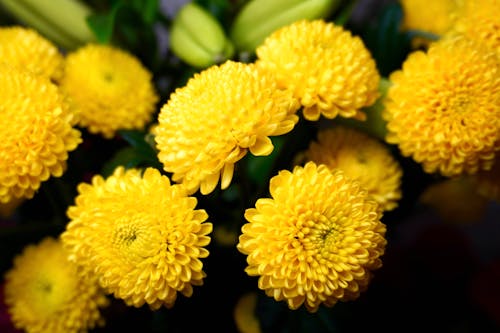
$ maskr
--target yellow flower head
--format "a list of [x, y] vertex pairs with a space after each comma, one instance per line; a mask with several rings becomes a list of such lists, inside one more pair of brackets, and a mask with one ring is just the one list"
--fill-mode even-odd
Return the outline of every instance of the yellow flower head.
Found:
[[143, 129], [152, 119], [158, 99], [152, 80], [152, 75], [148, 69], [144, 67], [134, 55], [109, 45], [89, 44], [67, 55], [64, 75], [61, 81], [61, 88], [69, 96], [72, 106], [79, 117], [79, 125], [88, 128], [89, 132], [102, 134], [105, 138], [112, 138], [119, 129]]
[[498, 57], [472, 41], [464, 38], [445, 39], [431, 45], [427, 52], [417, 51], [409, 55], [401, 69], [391, 74], [390, 79], [393, 85], [389, 88], [383, 115], [387, 122], [388, 135], [387, 142], [398, 144], [403, 155], [412, 156], [415, 161], [422, 164], [424, 170], [429, 173], [438, 172], [445, 176], [453, 176], [466, 173], [471, 174], [491, 167], [496, 150], [500, 149], [500, 63]]
[[303, 107], [304, 117], [309, 120], [318, 120], [321, 115], [331, 119], [339, 114], [344, 117], [355, 117], [363, 120], [365, 115], [359, 110], [374, 103], [379, 95], [378, 88], [380, 77], [374, 60], [361, 39], [339, 26], [320, 20], [308, 21], [302, 20], [279, 29], [269, 36], [256, 50], [258, 58], [256, 62], [258, 66], [276, 75], [280, 87], [290, 89]]
[[[406, 30], [416, 30], [431, 33], [439, 36], [445, 33], [453, 23], [453, 17], [452, 13], [459, 7], [460, 0], [435, 0], [431, 1], [425, 0], [400, 0], [403, 12], [403, 24], [402, 28]], [[430, 40], [418, 38], [414, 40], [414, 46], [427, 45], [429, 44]]]
[[42, 183], [51, 176], [58, 177], [62, 175], [65, 169], [69, 151], [74, 150], [81, 141], [80, 132], [72, 127], [72, 118], [57, 87], [46, 77], [12, 67], [5, 64], [0, 64], [0, 88], [1, 92], [0, 107], [0, 202], [7, 202], [15, 198], [31, 198]]
[[213, 191], [220, 179], [222, 189], [227, 188], [232, 180], [234, 166], [249, 150], [253, 155], [261, 156], [270, 154], [274, 148], [269, 136], [282, 135], [292, 130], [298, 120], [296, 113], [298, 104], [288, 91], [278, 89], [274, 80], [258, 71], [254, 64], [246, 64], [230, 61], [218, 66], [212, 66], [190, 79], [186, 86], [178, 89], [171, 95], [169, 100], [162, 108], [159, 115], [159, 123], [155, 130], [159, 159], [163, 164], [165, 171], [173, 173], [172, 179], [176, 182], [182, 182], [192, 194], [200, 188], [201, 194], [207, 194]]
[[98, 175], [92, 179], [92, 184], [83, 183], [78, 186], [79, 194], [76, 198], [76, 204], [68, 208], [68, 215], [71, 220], [61, 237], [71, 255], [70, 259], [80, 264], [84, 270], [98, 277], [100, 285], [116, 297], [124, 300], [126, 304], [137, 307], [147, 304], [154, 310], [164, 305], [172, 307], [179, 292], [188, 297], [192, 296], [193, 286], [202, 285], [205, 276], [200, 259], [207, 257], [209, 253], [204, 247], [209, 244], [211, 238], [207, 236], [212, 230], [212, 223], [204, 223], [208, 216], [204, 210], [194, 210], [197, 203], [196, 198], [187, 196], [184, 188], [180, 185], [171, 185], [168, 178], [160, 174], [158, 170], [151, 168], [146, 169], [142, 175], [139, 169], [126, 170], [119, 166], [111, 176], [105, 179]]
[[337, 126], [333, 128], [322, 130], [318, 133], [318, 142], [311, 142], [308, 149], [305, 153], [305, 158], [318, 164], [325, 164], [331, 169], [339, 168], [349, 177], [358, 181], [368, 192], [369, 197], [378, 203], [381, 209], [388, 211], [397, 207], [397, 202], [401, 197], [401, 184], [402, 170], [398, 162], [392, 155], [387, 146], [375, 139], [362, 132], [346, 127]]
[[98, 309], [109, 304], [96, 279], [91, 277], [83, 278], [79, 273], [76, 265], [68, 260], [68, 256], [59, 240], [47, 237], [38, 244], [28, 246], [14, 260], [14, 266], [5, 274], [5, 301], [15, 327], [29, 332], [74, 333], [85, 332], [97, 325], [103, 325], [104, 321]]
[[277, 301], [286, 300], [290, 309], [298, 309], [303, 303], [310, 312], [315, 312], [321, 303], [331, 307], [339, 300], [351, 300], [357, 298], [361, 292], [367, 288], [372, 275], [371, 271], [377, 269], [381, 266], [380, 256], [384, 253], [386, 242], [384, 237], [386, 228], [380, 221], [381, 214], [377, 204], [368, 198], [365, 190], [360, 187], [359, 183], [345, 176], [343, 172], [337, 169], [330, 171], [327, 166], [308, 162], [304, 167], [296, 166], [292, 172], [282, 171], [270, 180], [270, 191], [272, 198], [264, 198], [257, 200], [256, 208], [246, 209], [245, 216], [248, 222], [242, 228], [242, 234], [239, 239], [238, 250], [247, 256], [248, 267], [244, 270], [251, 276], [259, 276], [258, 286]]
[[483, 43], [493, 50], [500, 56], [500, 0], [464, 0], [463, 5], [457, 8], [454, 13], [455, 20], [449, 31], [449, 35], [462, 34], [468, 38], [476, 40]]
[[64, 60], [63, 56], [54, 44], [42, 36], [33, 29], [19, 26], [14, 26], [10, 27], [4, 27], [0, 28], [0, 61], [5, 62], [13, 66], [28, 70], [38, 75], [43, 75], [55, 81], [59, 80], [62, 74]]

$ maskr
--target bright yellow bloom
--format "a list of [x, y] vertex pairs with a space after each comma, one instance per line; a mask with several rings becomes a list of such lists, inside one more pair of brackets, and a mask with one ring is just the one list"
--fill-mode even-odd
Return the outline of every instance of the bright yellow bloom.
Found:
[[[425, 0], [400, 0], [403, 12], [403, 24], [402, 28], [406, 30], [416, 30], [434, 34], [439, 37], [447, 31], [453, 23], [453, 17], [452, 13], [459, 7], [460, 0], [435, 0], [431, 1]], [[430, 40], [423, 38], [416, 38], [414, 41], [414, 46], [417, 47], [421, 45], [428, 45]]]
[[134, 55], [109, 45], [89, 44], [67, 55], [65, 70], [61, 83], [61, 87], [69, 97], [72, 107], [79, 116], [79, 125], [87, 128], [93, 134], [101, 133], [105, 138], [112, 138], [119, 129], [143, 129], [152, 119], [159, 98], [153, 85], [151, 72], [145, 67], [140, 62]]
[[83, 278], [79, 273], [76, 265], [69, 261], [67, 253], [59, 240], [47, 237], [38, 244], [26, 246], [22, 253], [14, 258], [14, 266], [5, 274], [5, 301], [15, 327], [29, 332], [74, 333], [86, 332], [98, 325], [104, 325], [104, 320], [100, 313], [99, 308], [106, 306], [108, 301], [102, 290], [98, 285], [96, 279], [91, 277]]
[[331, 169], [339, 168], [349, 177], [358, 181], [368, 192], [369, 197], [377, 202], [382, 209], [388, 211], [397, 207], [397, 202], [401, 197], [401, 184], [402, 170], [398, 162], [393, 156], [386, 145], [362, 132], [346, 127], [337, 126], [337, 127], [321, 130], [318, 134], [318, 140], [311, 142], [308, 149], [305, 153], [305, 158], [318, 164], [325, 164]]
[[406, 59], [401, 70], [395, 72], [389, 77], [393, 84], [388, 91], [383, 116], [388, 121], [387, 126], [388, 132], [387, 141], [398, 145], [403, 155], [412, 156], [415, 161], [422, 164], [424, 170], [429, 173], [439, 172], [445, 176], [453, 176], [463, 174], [472, 174], [480, 170], [491, 168], [496, 150], [500, 150], [500, 63], [498, 57], [472, 41], [464, 38], [445, 39], [433, 44], [426, 53], [419, 51], [413, 53]]
[[359, 109], [373, 104], [379, 96], [378, 88], [380, 77], [374, 60], [361, 39], [339, 26], [320, 20], [308, 21], [302, 20], [279, 29], [269, 36], [256, 50], [258, 58], [256, 62], [258, 66], [276, 75], [280, 87], [290, 89], [303, 107], [304, 117], [309, 120], [318, 120], [321, 115], [331, 119], [339, 115], [346, 117], [355, 117], [363, 120], [365, 116]]
[[456, 19], [449, 32], [449, 35], [462, 34], [471, 39], [482, 42], [500, 55], [500, 0], [465, 0], [462, 6], [458, 7], [454, 14]]
[[461, 224], [480, 222], [486, 212], [488, 200], [480, 195], [472, 182], [468, 178], [461, 177], [444, 180], [426, 187], [419, 199], [420, 202], [432, 208], [442, 220], [448, 223]]
[[219, 66], [213, 66], [196, 75], [183, 87], [176, 90], [160, 111], [158, 125], [155, 129], [159, 160], [163, 163], [165, 171], [173, 173], [172, 179], [176, 182], [182, 182], [192, 194], [199, 189], [203, 195], [213, 191], [220, 179], [222, 190], [231, 184], [235, 163], [245, 156], [248, 150], [254, 155], [261, 156], [270, 154], [274, 148], [269, 136], [282, 135], [292, 130], [298, 120], [296, 113], [299, 107], [297, 102], [288, 91], [278, 89], [274, 80], [258, 71], [255, 65], [229, 61]]
[[0, 202], [7, 202], [15, 198], [32, 198], [39, 186], [50, 177], [60, 177], [65, 170], [68, 152], [74, 150], [81, 141], [80, 132], [72, 127], [73, 119], [57, 87], [46, 77], [12, 67], [5, 64], [0, 64], [0, 89], [1, 93], [0, 106]]
[[28, 70], [36, 74], [46, 76], [55, 81], [59, 80], [62, 74], [64, 61], [63, 55], [59, 51], [56, 46], [33, 29], [19, 26], [13, 26], [9, 27], [4, 27], [0, 28], [0, 61], [5, 62], [13, 66]]
[[362, 291], [366, 289], [372, 276], [372, 270], [378, 269], [382, 264], [379, 257], [384, 253], [386, 242], [384, 237], [386, 228], [380, 221], [381, 214], [377, 203], [367, 198], [367, 193], [358, 182], [349, 178], [341, 171], [337, 169], [330, 171], [327, 166], [308, 162], [304, 167], [296, 166], [292, 172], [282, 171], [270, 180], [270, 191], [272, 198], [264, 198], [257, 200], [256, 208], [246, 209], [245, 216], [248, 222], [243, 226], [237, 249], [247, 256], [248, 267], [244, 270], [251, 276], [259, 276], [258, 286], [277, 301], [285, 300], [291, 309], [298, 309], [303, 303], [310, 312], [315, 312], [322, 303], [331, 307], [339, 300], [351, 300], [357, 298]]
[[211, 238], [207, 236], [212, 230], [212, 224], [204, 222], [208, 216], [204, 210], [194, 210], [197, 203], [196, 198], [187, 196], [184, 188], [180, 185], [171, 185], [169, 179], [154, 168], [147, 168], [143, 174], [137, 169], [126, 170], [119, 166], [111, 176], [105, 179], [98, 175], [92, 179], [92, 184], [83, 183], [78, 186], [79, 195], [75, 199], [76, 204], [68, 208], [68, 215], [71, 220], [62, 236], [63, 242], [71, 254], [70, 259], [81, 265], [84, 270], [98, 277], [100, 285], [116, 297], [124, 300], [126, 304], [137, 307], [147, 304], [154, 310], [164, 305], [172, 307], [179, 292], [188, 297], [192, 296], [194, 286], [202, 285], [205, 274], [202, 269], [203, 265], [200, 259], [207, 257], [209, 253], [204, 247], [209, 244]]
[[255, 310], [257, 303], [257, 299], [258, 295], [254, 292], [248, 292], [240, 296], [237, 302], [234, 309], [233, 313], [234, 321], [239, 333], [261, 333], [260, 324], [259, 320], [255, 314]]

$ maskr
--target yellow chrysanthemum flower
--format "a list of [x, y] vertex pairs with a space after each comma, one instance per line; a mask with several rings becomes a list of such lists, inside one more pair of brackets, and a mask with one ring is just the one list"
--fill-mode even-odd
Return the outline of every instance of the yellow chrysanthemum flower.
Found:
[[53, 238], [47, 237], [37, 244], [28, 246], [14, 260], [14, 266], [5, 274], [5, 301], [15, 327], [33, 333], [73, 333], [86, 332], [98, 325], [104, 325], [104, 320], [100, 313], [100, 308], [104, 307], [109, 303], [102, 290], [98, 285], [96, 279], [91, 277], [84, 278], [79, 274], [77, 266], [68, 260], [68, 256], [60, 241]]
[[402, 170], [398, 162], [392, 155], [387, 146], [364, 133], [347, 127], [337, 126], [337, 127], [321, 130], [318, 134], [318, 140], [310, 143], [309, 148], [305, 152], [305, 159], [320, 164], [325, 164], [331, 169], [339, 168], [349, 177], [359, 181], [368, 192], [369, 197], [377, 202], [382, 210], [388, 211], [397, 207], [397, 202], [401, 197], [401, 186]]
[[387, 122], [388, 134], [386, 138], [389, 143], [397, 144], [403, 155], [410, 156], [422, 165], [424, 170], [429, 173], [439, 172], [445, 176], [453, 176], [463, 174], [472, 174], [480, 170], [491, 168], [496, 150], [500, 150], [500, 63], [498, 57], [472, 41], [464, 38], [454, 38], [440, 41], [431, 45], [427, 52], [418, 51], [410, 54], [404, 63], [402, 69], [391, 74], [392, 85], [388, 91], [383, 115]]
[[19, 26], [0, 27], [0, 61], [5, 62], [13, 66], [28, 70], [38, 75], [43, 75], [57, 82], [61, 77], [63, 69], [64, 60], [63, 56], [54, 44], [45, 38], [33, 29]]
[[143, 129], [152, 119], [159, 98], [153, 85], [151, 72], [145, 67], [140, 62], [135, 56], [125, 51], [109, 45], [89, 44], [67, 55], [65, 69], [61, 84], [62, 90], [69, 96], [72, 107], [79, 116], [79, 125], [86, 128], [92, 133], [100, 133], [106, 138], [112, 138], [119, 129]]
[[120, 166], [107, 180], [98, 175], [92, 179], [92, 184], [83, 183], [78, 186], [79, 194], [76, 198], [76, 205], [69, 207], [68, 214], [71, 220], [61, 238], [71, 254], [70, 259], [80, 264], [85, 271], [97, 276], [102, 287], [116, 297], [124, 300], [126, 304], [137, 307], [147, 304], [154, 310], [164, 305], [172, 307], [179, 292], [188, 297], [192, 296], [194, 286], [202, 285], [205, 276], [200, 258], [206, 258], [209, 253], [204, 247], [211, 241], [208, 235], [212, 230], [212, 223], [204, 222], [208, 216], [204, 210], [194, 210], [197, 203], [196, 198], [187, 196], [183, 185], [171, 185], [169, 179], [154, 168], [147, 168], [142, 175], [139, 169], [126, 170]]
[[257, 58], [256, 65], [276, 75], [280, 87], [290, 89], [303, 107], [304, 118], [314, 121], [319, 119], [321, 115], [331, 119], [338, 115], [362, 119], [366, 116], [359, 109], [373, 104], [379, 96], [378, 88], [380, 76], [377, 70], [375, 61], [361, 39], [339, 26], [320, 20], [309, 21], [301, 20], [277, 30], [266, 39], [263, 44], [256, 49]]
[[69, 151], [74, 150], [81, 141], [80, 132], [72, 127], [73, 119], [57, 87], [46, 77], [12, 67], [5, 64], [0, 64], [0, 85], [1, 89], [0, 110], [0, 202], [7, 202], [15, 198], [32, 198], [35, 192], [45, 180], [52, 176], [57, 177], [61, 176], [65, 170]]
[[162, 108], [159, 115], [159, 123], [155, 130], [159, 159], [163, 164], [165, 171], [173, 173], [172, 179], [176, 182], [182, 182], [192, 194], [199, 189], [202, 194], [212, 193], [220, 179], [222, 189], [228, 188], [232, 179], [235, 163], [245, 156], [248, 150], [254, 155], [261, 156], [270, 154], [274, 148], [269, 136], [282, 135], [292, 130], [298, 120], [296, 113], [299, 105], [289, 92], [277, 88], [274, 80], [263, 74], [253, 65], [228, 61], [220, 66], [212, 66], [190, 79], [186, 86], [178, 89], [171, 95], [169, 100]]
[[[450, 28], [453, 23], [453, 12], [460, 6], [460, 0], [435, 0], [431, 1], [423, 0], [399, 0], [403, 11], [403, 17], [402, 28], [406, 30], [416, 30], [433, 34], [440, 36], [446, 32]], [[420, 37], [414, 39], [414, 46], [427, 45], [432, 41], [425, 38]]]
[[237, 249], [247, 256], [248, 267], [244, 270], [251, 276], [259, 276], [258, 286], [277, 301], [286, 300], [290, 309], [298, 309], [303, 303], [310, 312], [315, 312], [322, 303], [331, 307], [339, 300], [351, 300], [357, 298], [361, 292], [367, 288], [373, 271], [381, 266], [380, 256], [384, 253], [386, 242], [384, 237], [386, 228], [380, 221], [381, 213], [376, 202], [368, 199], [367, 193], [358, 182], [351, 179], [338, 169], [330, 171], [326, 165], [317, 165], [313, 162], [308, 162], [304, 167], [296, 166], [292, 172], [282, 171], [270, 180], [270, 191], [272, 198], [264, 198], [257, 200], [256, 208], [246, 209], [245, 216], [248, 222], [243, 226]]
[[464, 0], [463, 5], [457, 8], [454, 13], [455, 20], [448, 33], [449, 35], [462, 34], [466, 36], [466, 37], [483, 43], [500, 55], [500, 0]]

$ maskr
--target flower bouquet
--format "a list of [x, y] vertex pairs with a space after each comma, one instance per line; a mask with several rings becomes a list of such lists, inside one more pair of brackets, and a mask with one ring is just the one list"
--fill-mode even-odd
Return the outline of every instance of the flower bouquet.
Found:
[[349, 332], [361, 330], [408, 331], [428, 329], [494, 332], [500, 328], [499, 300], [500, 100], [500, 4], [499, 0], [379, 1], [325, 0], [198, 0], [194, 1], [124, 0], [95, 1], [71, 0], [30, 1], [1, 0], [0, 31], [0, 229], [2, 265], [2, 331], [51, 332], [194, 332], [205, 330], [228, 332]]

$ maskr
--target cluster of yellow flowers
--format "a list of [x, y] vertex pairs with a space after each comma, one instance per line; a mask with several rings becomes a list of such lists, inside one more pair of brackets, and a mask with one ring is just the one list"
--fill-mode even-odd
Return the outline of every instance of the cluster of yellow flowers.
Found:
[[[205, 276], [201, 259], [207, 257], [212, 226], [204, 209], [196, 209], [197, 199], [191, 195], [198, 191], [204, 195], [213, 192], [219, 181], [223, 190], [231, 185], [235, 164], [249, 152], [257, 156], [269, 155], [274, 148], [270, 137], [291, 132], [299, 120], [298, 110], [302, 108], [305, 120], [315, 121], [322, 115], [329, 119], [338, 116], [363, 118], [362, 108], [373, 104], [378, 96], [379, 77], [374, 61], [360, 39], [332, 23], [317, 20], [297, 22], [273, 33], [257, 51], [258, 59], [254, 64], [230, 61], [203, 70], [174, 92], [160, 110], [157, 123], [152, 129], [160, 161], [176, 185], [154, 168], [126, 170], [120, 166], [107, 180], [98, 174], [88, 183], [79, 184], [75, 204], [66, 210], [70, 220], [57, 243], [58, 255], [79, 269], [61, 271], [50, 280], [49, 291], [37, 286], [36, 306], [53, 301], [52, 321], [60, 311], [84, 312], [85, 306], [91, 306], [93, 312], [74, 324], [84, 330], [101, 320], [95, 311], [106, 304], [99, 295], [81, 301], [96, 302], [73, 310], [68, 308], [68, 299], [52, 292], [64, 293], [72, 286], [55, 284], [64, 281], [93, 281], [94, 289], [123, 300], [129, 305], [139, 307], [146, 304], [154, 309], [173, 306], [178, 292], [190, 297], [194, 286], [202, 285]], [[314, 313], [322, 303], [330, 307], [338, 300], [354, 299], [366, 288], [385, 248], [385, 225], [380, 221], [383, 211], [393, 209], [400, 197], [400, 168], [381, 143], [367, 136], [339, 128], [331, 133], [319, 134], [320, 144], [311, 146], [305, 166], [296, 166], [292, 172], [284, 170], [270, 180], [271, 199], [261, 199], [244, 213], [248, 223], [243, 226], [237, 248], [248, 257], [247, 274], [260, 276], [259, 287], [277, 300], [285, 300], [292, 310], [304, 305]], [[60, 123], [55, 128], [60, 131], [43, 140], [44, 149], [53, 141], [53, 158], [42, 152], [38, 169], [30, 172], [48, 178], [44, 166], [56, 176], [62, 174], [68, 151], [75, 148], [81, 139], [76, 125], [110, 138], [121, 128], [143, 128], [151, 119], [157, 98], [151, 85], [150, 75], [133, 56], [109, 46], [88, 45], [64, 57], [53, 51], [54, 59], [36, 71], [58, 73], [49, 79], [45, 73], [45, 87], [36, 86], [45, 96], [38, 96], [39, 108], [51, 111]], [[23, 315], [23, 299], [14, 297], [18, 291], [20, 274], [32, 282], [52, 273], [45, 265], [31, 276], [21, 272], [28, 269], [20, 259], [7, 277], [10, 310], [17, 326], [37, 330], [35, 322]], [[33, 130], [33, 121], [18, 117], [4, 105], [9, 122], [21, 123], [40, 141], [49, 124], [47, 118]], [[2, 186], [17, 195], [25, 180], [19, 175], [1, 182]], [[12, 98], [22, 99], [27, 93], [25, 89], [11, 84]], [[1, 153], [16, 161], [27, 160], [1, 146]], [[37, 155], [26, 145], [16, 148], [27, 156]], [[42, 80], [42, 74], [24, 73], [31, 81]], [[46, 242], [29, 251], [44, 253]], [[12, 27], [21, 35], [35, 32]], [[283, 62], [279, 54], [287, 54], [291, 57]], [[26, 107], [24, 115], [34, 113], [32, 108]], [[354, 157], [345, 152], [358, 149]], [[46, 93], [53, 90], [53, 102]], [[14, 195], [6, 195], [4, 201], [9, 201]], [[367, 177], [367, 170], [376, 172]], [[9, 77], [4, 80], [18, 82]]]
[[[149, 125], [163, 170], [118, 167], [108, 178], [96, 174], [90, 183], [80, 183], [73, 205], [67, 209], [68, 223], [58, 239], [48, 238], [25, 249], [6, 276], [6, 302], [16, 327], [30, 331], [81, 332], [104, 323], [99, 309], [107, 305], [109, 294], [131, 306], [173, 307], [179, 293], [189, 298], [205, 277], [202, 259], [207, 257], [213, 226], [205, 209], [198, 209], [195, 194], [205, 195], [229, 188], [239, 161], [247, 155], [268, 156], [275, 150], [271, 137], [291, 133], [299, 121], [331, 120], [339, 116], [362, 121], [380, 95], [380, 76], [375, 61], [361, 39], [338, 25], [319, 20], [301, 20], [274, 31], [256, 50], [256, 62], [246, 63], [230, 60], [200, 71], [173, 92], [156, 115], [158, 97], [149, 71], [132, 54], [108, 45], [90, 44], [63, 56], [55, 46], [32, 30], [19, 27], [0, 28], [0, 114], [0, 202], [8, 203], [20, 198], [32, 198], [44, 180], [64, 174], [69, 153], [83, 141], [79, 127], [110, 140], [121, 129], [145, 130]], [[258, 288], [277, 301], [285, 301], [290, 309], [304, 308], [315, 313], [321, 305], [332, 306], [337, 302], [356, 299], [369, 285], [374, 271], [381, 267], [386, 244], [383, 214], [396, 208], [402, 196], [401, 184], [403, 171], [386, 143], [397, 145], [402, 154], [420, 163], [425, 171], [449, 177], [472, 176], [469, 182], [491, 197], [499, 198], [500, 104], [500, 68], [498, 20], [493, 17], [499, 1], [486, 0], [480, 11], [472, 0], [457, 9], [453, 21], [441, 23], [429, 32], [446, 34], [440, 40], [410, 54], [400, 70], [392, 72], [383, 115], [388, 131], [385, 143], [353, 128], [338, 126], [319, 129], [317, 139], [304, 151], [298, 152], [293, 170], [281, 170], [269, 180], [269, 198], [259, 198], [253, 208], [246, 209], [236, 249], [247, 258], [246, 274], [258, 277]], [[443, 5], [443, 11], [451, 10], [451, 2]], [[409, 14], [407, 26], [413, 25]]]
[[[423, 19], [418, 9], [429, 5], [427, 1], [402, 0], [407, 29], [417, 29], [437, 34], [440, 38], [433, 42], [428, 41], [422, 49], [411, 52], [400, 69], [392, 73], [389, 78], [391, 85], [387, 93], [383, 115], [387, 122], [387, 142], [397, 144], [402, 154], [411, 157], [422, 166], [426, 172], [439, 174], [449, 179], [449, 184], [436, 184], [440, 189], [431, 186], [421, 199], [442, 211], [444, 206], [451, 207], [440, 200], [444, 189], [449, 189], [447, 193], [452, 196], [458, 192], [470, 196], [479, 193], [488, 199], [498, 200], [500, 185], [498, 177], [498, 163], [500, 152], [500, 23], [498, 16], [500, 0], [436, 1], [431, 4], [440, 8], [437, 19]], [[470, 198], [479, 204], [470, 206], [485, 207], [480, 198]], [[460, 221], [467, 214], [453, 214]], [[454, 209], [449, 210], [464, 211], [456, 205]]]

